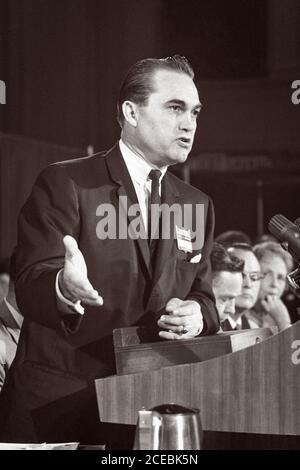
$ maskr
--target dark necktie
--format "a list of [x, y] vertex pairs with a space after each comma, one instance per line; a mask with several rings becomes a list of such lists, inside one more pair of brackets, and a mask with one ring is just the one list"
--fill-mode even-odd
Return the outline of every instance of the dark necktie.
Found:
[[221, 327], [223, 331], [233, 331], [240, 330], [241, 328], [241, 326], [237, 324], [236, 325], [234, 328], [232, 327], [230, 322], [226, 318], [226, 320], [221, 321]]
[[221, 321], [220, 325], [223, 331], [230, 331], [232, 329], [231, 326], [231, 325], [227, 319], [222, 321]]
[[151, 195], [149, 200], [148, 209], [148, 235], [150, 251], [151, 259], [155, 253], [159, 236], [159, 226], [160, 210], [159, 206], [161, 202], [161, 199], [159, 193], [159, 181], [161, 174], [161, 170], [151, 170], [149, 174], [149, 178], [152, 182], [151, 187]]

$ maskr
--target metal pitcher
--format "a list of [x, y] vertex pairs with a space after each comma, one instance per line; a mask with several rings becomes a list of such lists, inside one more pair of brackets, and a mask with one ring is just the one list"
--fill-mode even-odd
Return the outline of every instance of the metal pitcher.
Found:
[[183, 406], [174, 404], [165, 404], [153, 408], [149, 410], [143, 409], [138, 412], [138, 420], [135, 437], [134, 450], [200, 450], [202, 447], [202, 436], [203, 436], [199, 409], [191, 408], [187, 408]]

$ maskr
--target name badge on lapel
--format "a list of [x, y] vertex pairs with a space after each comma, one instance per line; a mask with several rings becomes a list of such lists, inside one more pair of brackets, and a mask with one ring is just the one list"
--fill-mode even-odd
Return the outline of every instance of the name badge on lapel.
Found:
[[187, 230], [183, 228], [181, 228], [176, 225], [176, 230], [177, 246], [179, 250], [186, 252], [192, 253], [193, 249], [192, 248], [191, 234], [190, 230]]

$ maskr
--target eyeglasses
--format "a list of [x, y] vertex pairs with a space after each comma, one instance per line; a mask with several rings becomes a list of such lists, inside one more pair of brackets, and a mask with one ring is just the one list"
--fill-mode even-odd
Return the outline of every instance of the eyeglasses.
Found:
[[244, 280], [246, 278], [250, 279], [251, 282], [256, 282], [262, 280], [264, 278], [264, 274], [259, 272], [243, 272], [242, 275]]

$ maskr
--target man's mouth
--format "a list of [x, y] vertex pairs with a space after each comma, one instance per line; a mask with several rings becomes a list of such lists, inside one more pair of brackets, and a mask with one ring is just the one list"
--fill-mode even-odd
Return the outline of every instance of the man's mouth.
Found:
[[191, 144], [191, 139], [186, 137], [181, 137], [176, 140], [181, 144], [181, 145], [185, 147], [189, 147]]

